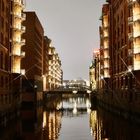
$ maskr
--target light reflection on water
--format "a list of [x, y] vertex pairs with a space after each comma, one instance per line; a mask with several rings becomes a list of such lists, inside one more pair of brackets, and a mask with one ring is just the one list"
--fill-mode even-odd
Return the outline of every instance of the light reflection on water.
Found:
[[13, 121], [6, 129], [1, 129], [0, 134], [0, 140], [138, 140], [140, 137], [140, 127], [127, 121], [117, 116], [115, 116], [105, 111], [98, 107], [97, 110], [91, 110], [91, 103], [89, 98], [80, 96], [81, 97], [69, 97], [63, 96], [65, 97], [58, 97], [48, 98], [47, 103], [43, 111], [43, 107], [36, 108], [27, 110], [22, 110], [21, 114], [21, 118], [17, 121]]
[[[91, 105], [89, 98], [77, 97], [78, 98], [72, 97], [68, 98], [66, 98], [57, 104], [56, 105], [57, 112], [56, 110], [46, 111], [44, 111], [43, 123], [43, 128], [47, 127], [46, 132], [47, 130], [49, 134], [48, 135], [49, 140], [70, 140], [68, 139], [77, 140], [92, 140], [92, 136], [90, 134], [89, 116], [88, 113], [90, 109]], [[59, 107], [60, 110], [58, 110], [58, 105]], [[47, 113], [45, 112], [48, 112], [48, 115], [46, 116]], [[49, 121], [50, 120], [52, 121]], [[47, 123], [48, 122], [50, 123]]]

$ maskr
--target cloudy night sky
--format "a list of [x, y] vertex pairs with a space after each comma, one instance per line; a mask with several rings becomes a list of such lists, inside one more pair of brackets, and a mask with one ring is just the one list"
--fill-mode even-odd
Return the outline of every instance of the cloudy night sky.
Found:
[[62, 62], [62, 67], [64, 74], [64, 79], [70, 79], [68, 80], [80, 78], [89, 80], [89, 66], [92, 60], [92, 53], [95, 48], [99, 48], [99, 25], [101, 24], [99, 19], [101, 15], [101, 12], [102, 4], [105, 3], [105, 0], [26, 0], [26, 10], [29, 11], [35, 11], [43, 26], [45, 34], [46, 35], [52, 40], [52, 43], [59, 55]]

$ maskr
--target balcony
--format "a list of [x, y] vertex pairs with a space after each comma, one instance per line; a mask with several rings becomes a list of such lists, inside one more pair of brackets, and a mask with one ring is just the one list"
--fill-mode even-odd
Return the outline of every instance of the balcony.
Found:
[[23, 0], [13, 0], [15, 5], [16, 6], [20, 6], [21, 8], [25, 8], [25, 6], [23, 2]]
[[107, 30], [109, 27], [109, 25], [103, 25], [103, 30]]
[[134, 60], [134, 70], [140, 70], [140, 61], [136, 60]]
[[13, 0], [14, 3], [21, 5], [21, 0]]
[[25, 46], [26, 40], [25, 39], [22, 39], [20, 43], [22, 47], [24, 44]]
[[109, 70], [105, 70], [104, 73], [104, 78], [110, 78]]
[[25, 26], [21, 26], [21, 30], [23, 34], [24, 32], [25, 34], [26, 28]]
[[104, 65], [104, 69], [109, 69], [109, 65], [105, 64], [107, 65]]
[[13, 43], [15, 45], [20, 45], [20, 42], [16, 40], [14, 40]]
[[21, 15], [17, 13], [13, 13], [15, 19], [22, 19]]
[[21, 59], [21, 55], [19, 54], [15, 54], [11, 55], [17, 60], [20, 60]]
[[26, 14], [24, 13], [21, 14], [22, 20], [26, 20]]
[[25, 57], [25, 52], [23, 50], [21, 53], [21, 57]]
[[139, 14], [137, 13], [138, 14], [134, 13], [133, 17], [133, 21], [136, 22], [138, 21], [139, 23], [140, 19], [140, 12]]
[[13, 29], [15, 32], [20, 32], [22, 30], [18, 27], [14, 26]]
[[135, 33], [133, 37], [135, 40], [136, 38], [140, 38], [140, 33], [138, 31], [136, 35]]
[[134, 50], [134, 54], [140, 54], [140, 47], [136, 47], [135, 49], [135, 46], [133, 52]]
[[110, 58], [107, 54], [106, 56], [105, 54], [104, 59], [109, 59]]

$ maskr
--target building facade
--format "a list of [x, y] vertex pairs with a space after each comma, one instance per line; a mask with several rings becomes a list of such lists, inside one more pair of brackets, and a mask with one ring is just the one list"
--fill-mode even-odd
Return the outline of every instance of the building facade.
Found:
[[139, 17], [140, 11], [140, 5], [139, 1], [135, 0], [125, 0], [123, 1], [115, 0], [113, 1], [109, 1], [109, 5], [110, 9], [109, 10], [111, 14], [109, 22], [110, 22], [110, 46], [110, 62], [111, 66], [112, 66], [110, 70], [111, 80], [110, 87], [114, 90], [120, 90], [129, 94], [129, 98], [132, 99], [132, 90], [139, 90], [140, 70], [140, 48], [139, 50], [140, 44], [139, 46], [140, 26], [139, 21], [140, 15]]
[[12, 33], [10, 26], [12, 26], [11, 16], [10, 13], [12, 9], [11, 8], [11, 3], [12, 5], [11, 1], [8, 1], [0, 0], [0, 93], [7, 94], [9, 92], [10, 88], [10, 79], [11, 63], [10, 64], [11, 60], [10, 55], [11, 51], [10, 40], [12, 36], [10, 36], [10, 30]]
[[51, 40], [46, 36], [44, 36], [43, 52], [43, 91], [48, 91], [49, 89], [48, 75], [49, 71], [49, 56], [48, 52], [49, 50], [49, 46], [51, 42]]
[[109, 43], [109, 4], [104, 4], [102, 8], [101, 24], [100, 29], [99, 27], [100, 37], [100, 66], [99, 64], [100, 68], [100, 71], [99, 80], [101, 80], [102, 86], [103, 89], [107, 89], [108, 87], [110, 75], [110, 61], [109, 48], [110, 50]]
[[[10, 1], [6, 1], [2, 0], [0, 2], [0, 89], [1, 93], [6, 94], [10, 92], [16, 92], [16, 90], [19, 91], [19, 88], [15, 88], [13, 84], [10, 84], [15, 82], [18, 86], [19, 84], [19, 80], [16, 81], [15, 79], [19, 79], [16, 77], [19, 76], [21, 73], [21, 63], [22, 55], [21, 48], [24, 44], [22, 41], [21, 36], [24, 31], [25, 31], [25, 27], [22, 26], [22, 21], [25, 20], [25, 15], [23, 14], [23, 10], [25, 5], [23, 0]], [[9, 98], [11, 97], [6, 97]]]
[[23, 13], [23, 11], [25, 7], [25, 2], [22, 0], [0, 0], [0, 110], [4, 115], [3, 116], [6, 121], [5, 122], [1, 121], [1, 123], [5, 123], [9, 120], [10, 120], [12, 114], [14, 116], [18, 114], [20, 102], [21, 102], [20, 94], [20, 87], [21, 67], [21, 60], [23, 56], [22, 55], [21, 49], [24, 44], [23, 39], [22, 41], [21, 37], [26, 28], [22, 26], [22, 22], [24, 21], [26, 17]]
[[58, 88], [62, 85], [63, 74], [61, 65], [61, 61], [59, 57], [58, 53], [56, 53], [56, 49], [51, 45], [51, 42], [50, 42], [48, 54], [49, 54], [49, 65], [48, 78], [47, 80], [49, 84], [49, 90], [52, 90]]
[[[43, 73], [43, 52], [44, 34], [44, 30], [35, 12], [24, 12], [26, 15], [26, 19], [23, 23], [23, 24], [26, 28], [26, 32], [23, 34], [22, 38], [26, 40], [26, 45], [24, 45], [21, 50], [25, 52], [25, 56], [22, 60], [22, 68], [25, 69], [25, 77], [23, 81], [23, 89], [25, 84], [25, 88], [33, 89], [31, 90], [37, 89], [38, 92], [42, 92], [42, 88], [43, 88], [42, 82], [43, 78], [42, 79]], [[28, 86], [27, 84], [28, 82]]]
[[95, 72], [95, 62], [92, 62], [89, 68], [89, 75], [90, 89], [93, 90], [91, 91], [96, 90], [96, 85]]
[[127, 113], [133, 115], [129, 112], [134, 112], [139, 114], [139, 108], [140, 76], [140, 43], [139, 45], [140, 39], [140, 22], [139, 24], [140, 18], [140, 2], [137, 0], [106, 0], [107, 3], [103, 5], [102, 9], [101, 24], [99, 29], [100, 35], [100, 53], [98, 57], [95, 57], [95, 59], [100, 60], [95, 65], [96, 70], [100, 74], [96, 76], [97, 86], [100, 93], [102, 93], [99, 97], [103, 102], [109, 104], [110, 109], [114, 109], [113, 106], [118, 108], [117, 110], [123, 113]]

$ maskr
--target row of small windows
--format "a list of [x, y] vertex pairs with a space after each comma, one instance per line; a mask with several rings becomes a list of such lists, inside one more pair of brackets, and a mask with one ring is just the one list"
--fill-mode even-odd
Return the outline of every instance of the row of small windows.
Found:
[[6, 54], [4, 54], [1, 50], [0, 53], [0, 69], [8, 70], [8, 59]]
[[8, 77], [2, 76], [0, 76], [0, 88], [6, 88], [10, 86], [8, 85], [9, 83]]
[[9, 4], [9, 0], [0, 0], [0, 11], [2, 11], [2, 12], [6, 10], [8, 12], [7, 10], [6, 3]]

